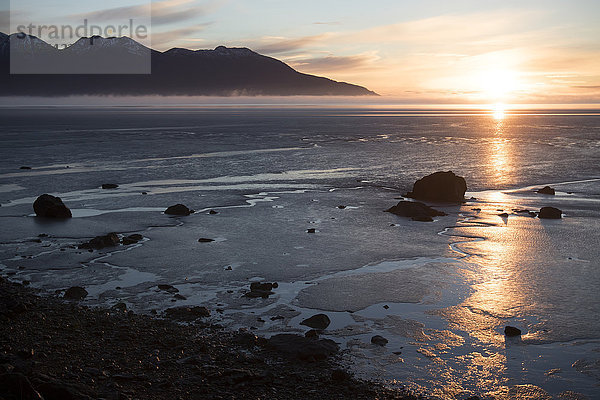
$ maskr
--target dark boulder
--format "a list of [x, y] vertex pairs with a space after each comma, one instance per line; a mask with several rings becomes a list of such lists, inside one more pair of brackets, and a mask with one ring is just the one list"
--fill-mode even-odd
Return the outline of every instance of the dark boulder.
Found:
[[271, 337], [267, 342], [267, 347], [271, 348], [294, 358], [305, 361], [315, 361], [324, 360], [338, 351], [338, 346], [334, 341], [327, 339], [312, 339], [293, 334], [279, 334]]
[[214, 242], [214, 239], [206, 238], [199, 238], [198, 241], [200, 243], [207, 243]]
[[20, 169], [23, 170], [31, 170], [32, 168], [28, 166], [21, 166]]
[[429, 222], [434, 221], [432, 217], [437, 216], [445, 216], [448, 214], [434, 209], [420, 202], [406, 201], [400, 201], [398, 204], [386, 210], [386, 211], [402, 217], [409, 217], [416, 221], [425, 222]]
[[111, 247], [116, 246], [120, 243], [120, 239], [116, 233], [108, 233], [110, 234], [95, 237], [88, 242], [80, 244], [78, 247], [80, 249], [101, 249], [107, 247]]
[[81, 300], [85, 298], [88, 294], [88, 293], [84, 288], [76, 286], [75, 286], [66, 290], [64, 297], [65, 299], [74, 300]]
[[551, 195], [555, 195], [555, 189], [552, 188], [548, 186], [544, 186], [546, 187], [537, 190], [536, 192], [542, 194]]
[[459, 203], [464, 201], [464, 195], [467, 189], [465, 178], [456, 175], [451, 171], [447, 172], [437, 172], [420, 179], [414, 183], [412, 192], [407, 193], [405, 197], [409, 197], [415, 199], [436, 202], [444, 202]]
[[218, 212], [214, 210], [210, 210], [208, 214], [210, 215], [214, 215], [218, 214]]
[[102, 189], [114, 189], [118, 188], [119, 185], [118, 184], [110, 183], [106, 183], [101, 185]]
[[515, 327], [510, 326], [506, 326], [504, 330], [504, 334], [508, 337], [513, 337], [520, 336], [522, 332], [521, 331], [521, 330]]
[[308, 327], [320, 330], [324, 330], [325, 329], [329, 326], [331, 322], [328, 316], [324, 314], [317, 314], [305, 320], [304, 320], [299, 324], [303, 325], [308, 326]]
[[376, 335], [371, 338], [371, 343], [376, 345], [379, 346], [385, 346], [388, 342], [389, 341], [385, 338], [379, 335]]
[[177, 204], [167, 208], [164, 212], [166, 214], [170, 215], [187, 216], [193, 213], [194, 211], [182, 204]]
[[175, 307], [165, 310], [165, 315], [169, 318], [181, 321], [193, 321], [200, 318], [204, 318], [210, 316], [210, 311], [206, 307], [200, 306], [187, 307], [186, 305], [181, 307]]
[[47, 194], [43, 194], [37, 198], [33, 204], [33, 208], [37, 216], [41, 217], [52, 218], [71, 218], [72, 214], [68, 207], [64, 204], [60, 198]]
[[538, 215], [538, 218], [543, 219], [561, 219], [562, 217], [562, 212], [560, 209], [552, 207], [542, 207]]

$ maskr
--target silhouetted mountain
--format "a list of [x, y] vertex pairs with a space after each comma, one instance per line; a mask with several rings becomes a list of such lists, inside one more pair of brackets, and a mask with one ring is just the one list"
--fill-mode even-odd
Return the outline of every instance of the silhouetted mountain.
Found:
[[[220, 46], [213, 50], [193, 50], [174, 48], [164, 52], [152, 50], [127, 37], [113, 38], [94, 37], [81, 39], [65, 49], [60, 50], [33, 36], [6, 35], [0, 32], [0, 95], [49, 96], [80, 95], [320, 95], [341, 95], [352, 96], [377, 94], [363, 87], [312, 75], [300, 73], [279, 60], [258, 54], [247, 48], [228, 48]], [[10, 60], [11, 54], [19, 60], [10, 75]], [[83, 70], [94, 73], [79, 74]], [[139, 74], [140, 70], [148, 74]]]

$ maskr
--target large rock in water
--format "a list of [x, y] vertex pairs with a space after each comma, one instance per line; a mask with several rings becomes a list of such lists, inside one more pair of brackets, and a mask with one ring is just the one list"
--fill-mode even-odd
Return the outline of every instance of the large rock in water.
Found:
[[467, 189], [465, 178], [455, 175], [451, 170], [447, 172], [437, 172], [420, 179], [415, 182], [412, 192], [410, 192], [405, 196], [415, 199], [436, 202], [448, 202], [455, 203], [464, 201], [464, 195]]
[[37, 198], [33, 204], [33, 208], [37, 216], [41, 217], [54, 218], [71, 218], [72, 214], [69, 208], [64, 204], [60, 198], [47, 194], [43, 194]]
[[447, 214], [441, 211], [436, 210], [420, 202], [406, 201], [400, 201], [398, 204], [386, 210], [386, 211], [402, 217], [409, 217], [416, 221], [429, 222], [433, 221], [432, 217], [437, 216], [446, 216]]
[[538, 218], [543, 219], [561, 219], [562, 217], [562, 212], [560, 209], [553, 207], [542, 207], [538, 215]]
[[322, 330], [326, 329], [330, 324], [330, 320], [328, 316], [324, 314], [316, 314], [309, 318], [304, 320], [299, 324], [304, 325], [315, 329]]
[[187, 216], [193, 213], [194, 211], [182, 204], [177, 204], [167, 208], [164, 212], [166, 214], [170, 215]]

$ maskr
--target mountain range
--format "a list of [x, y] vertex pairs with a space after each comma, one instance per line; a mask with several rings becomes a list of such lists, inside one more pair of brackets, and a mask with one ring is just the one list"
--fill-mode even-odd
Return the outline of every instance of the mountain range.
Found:
[[[221, 45], [213, 50], [194, 50], [175, 48], [162, 52], [148, 48], [128, 37], [106, 38], [97, 36], [82, 38], [68, 47], [60, 50], [34, 36], [19, 34], [7, 35], [0, 32], [0, 96], [47, 96], [92, 95], [209, 95], [221, 96], [242, 95], [256, 96], [263, 95], [285, 96], [294, 95], [319, 95], [352, 96], [378, 95], [364, 87], [299, 72], [279, 60], [259, 54], [247, 48], [228, 48]], [[11, 69], [11, 56], [14, 62]]]

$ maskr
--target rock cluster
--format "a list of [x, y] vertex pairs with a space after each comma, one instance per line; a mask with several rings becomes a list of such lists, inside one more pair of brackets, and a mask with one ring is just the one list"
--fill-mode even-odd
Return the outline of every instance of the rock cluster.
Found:
[[255, 298], [262, 298], [266, 299], [275, 292], [271, 291], [279, 286], [277, 282], [269, 283], [271, 282], [252, 282], [250, 285], [250, 291], [244, 294], [244, 297]]
[[89, 241], [81, 244], [77, 247], [80, 249], [102, 249], [106, 247], [111, 247], [119, 245], [121, 241], [116, 233], [111, 233], [95, 237]]

